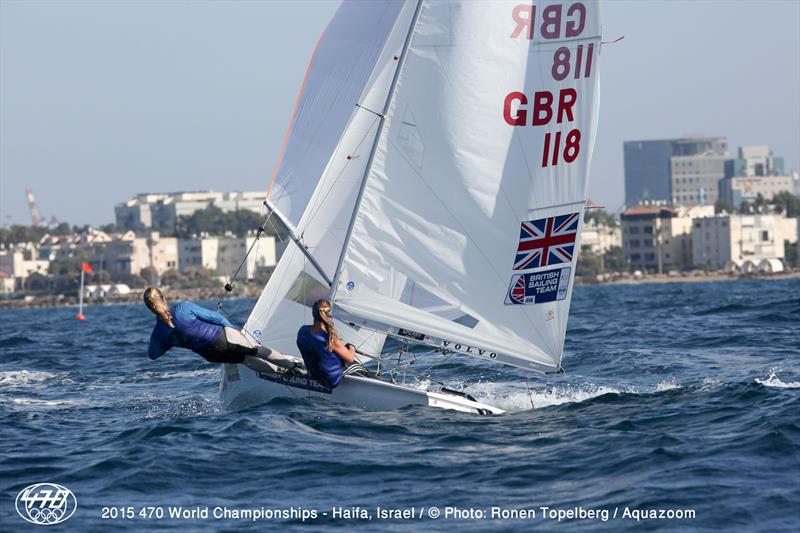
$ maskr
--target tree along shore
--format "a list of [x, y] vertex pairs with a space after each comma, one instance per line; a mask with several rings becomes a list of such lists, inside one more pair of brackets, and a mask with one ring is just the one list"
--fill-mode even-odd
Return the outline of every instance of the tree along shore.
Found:
[[[173, 302], [184, 300], [196, 301], [241, 298], [257, 298], [263, 290], [263, 285], [259, 284], [237, 285], [231, 293], [226, 293], [222, 287], [210, 288], [206, 287], [194, 288], [179, 288], [161, 287], [168, 301]], [[0, 298], [0, 309], [49, 308], [78, 307], [78, 296], [68, 296], [53, 294], [36, 294], [29, 298], [17, 299], [8, 299]], [[142, 302], [143, 289], [133, 289], [129, 294], [113, 296], [100, 299], [84, 299], [84, 308], [102, 305], [129, 304], [137, 304]]]
[[[792, 271], [772, 274], [756, 274], [744, 275], [740, 274], [702, 273], [686, 276], [680, 275], [652, 274], [639, 278], [626, 274], [600, 281], [576, 276], [575, 285], [622, 285], [656, 283], [686, 283], [720, 281], [796, 279], [800, 277], [800, 271]], [[258, 282], [245, 285], [237, 285], [231, 293], [226, 293], [222, 287], [177, 288], [161, 287], [170, 303], [184, 300], [197, 301], [216, 301], [220, 299], [259, 298], [264, 286]], [[78, 298], [61, 295], [49, 295], [45, 294], [26, 299], [0, 299], [0, 309], [49, 308], [78, 307]], [[85, 300], [84, 305], [89, 308], [100, 305], [137, 304], [142, 302], [142, 290], [134, 289], [131, 293], [97, 300]]]
[[650, 283], [683, 283], [721, 281], [752, 280], [768, 280], [800, 278], [800, 270], [776, 273], [732, 274], [714, 272], [706, 273], [702, 272], [687, 275], [651, 274], [636, 277], [630, 274], [623, 274], [609, 275], [608, 279], [598, 280], [586, 277], [576, 276], [575, 285], [602, 285], [606, 284], [617, 285], [643, 284]]

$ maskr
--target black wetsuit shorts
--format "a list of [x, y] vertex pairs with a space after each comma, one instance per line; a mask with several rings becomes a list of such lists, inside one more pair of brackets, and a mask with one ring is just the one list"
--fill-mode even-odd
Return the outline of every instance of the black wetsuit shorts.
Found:
[[224, 328], [217, 337], [208, 345], [196, 351], [208, 361], [214, 363], [224, 363], [239, 364], [243, 363], [246, 356], [256, 356], [258, 352], [257, 347], [248, 347], [228, 342]]

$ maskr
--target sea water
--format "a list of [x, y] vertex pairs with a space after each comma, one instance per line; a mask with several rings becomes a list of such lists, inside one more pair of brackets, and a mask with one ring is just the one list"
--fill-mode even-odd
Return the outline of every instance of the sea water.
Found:
[[[665, 530], [795, 531], [800, 519], [800, 279], [576, 287], [563, 360], [566, 376], [528, 376], [514, 369], [452, 357], [435, 374], [484, 401], [510, 411], [502, 416], [481, 416], [417, 407], [377, 413], [321, 401], [282, 400], [236, 412], [225, 412], [218, 401], [220, 369], [189, 352], [175, 350], [154, 363], [145, 354], [154, 318], [142, 305], [89, 306], [84, 323], [74, 320], [74, 308], [0, 311], [0, 531], [36, 530], [17, 514], [14, 501], [25, 487], [42, 481], [67, 487], [77, 499], [76, 513], [57, 528], [66, 531], [102, 531], [295, 529], [396, 531]], [[242, 321], [254, 302], [241, 300], [226, 303], [227, 310]]]

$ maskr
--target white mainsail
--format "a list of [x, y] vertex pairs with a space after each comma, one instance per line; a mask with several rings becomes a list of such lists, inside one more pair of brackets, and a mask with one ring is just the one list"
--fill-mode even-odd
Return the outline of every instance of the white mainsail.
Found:
[[[515, 1], [460, 2], [344, 2], [318, 46], [278, 173], [273, 201], [291, 222], [326, 275], [320, 274], [298, 247], [290, 243], [245, 326], [255, 338], [282, 351], [294, 352], [297, 327], [310, 320], [310, 303], [331, 293], [343, 338], [376, 353], [381, 349], [385, 332], [454, 351], [538, 371], [560, 370], [596, 126], [599, 83], [600, 22], [597, 3], [562, 0], [521, 4]], [[334, 68], [353, 68], [345, 83], [324, 78]], [[343, 40], [348, 44], [340, 50], [362, 59], [349, 61], [335, 51]], [[315, 120], [330, 121], [314, 132]], [[334, 278], [332, 290], [324, 280]]]
[[[333, 303], [359, 325], [435, 344], [442, 348], [538, 371], [556, 371], [560, 369], [596, 126], [600, 40], [599, 11], [595, 2], [442, 2], [430, 1], [423, 4], [373, 159], [364, 181], [333, 289]], [[398, 292], [398, 279], [413, 284], [459, 311], [468, 321], [452, 320], [403, 300]]]
[[[398, 63], [397, 57], [407, 36], [415, 6], [396, 1], [369, 2], [355, 1], [342, 4], [320, 40], [306, 79], [270, 200], [296, 230], [330, 280], [334, 277], [370, 152], [374, 144], [380, 117], [375, 113], [383, 108]], [[295, 244], [290, 242], [243, 329], [263, 344], [287, 353], [296, 353], [295, 339], [299, 326], [310, 321], [310, 305], [318, 298], [328, 296], [330, 288], [323, 277]], [[384, 335], [339, 324], [342, 336], [367, 351], [379, 352], [385, 339]], [[399, 282], [396, 291], [403, 291]]]

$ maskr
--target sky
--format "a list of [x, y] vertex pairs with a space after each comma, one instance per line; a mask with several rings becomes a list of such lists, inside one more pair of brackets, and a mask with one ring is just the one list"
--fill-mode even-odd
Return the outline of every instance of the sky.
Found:
[[[99, 225], [114, 221], [113, 206], [139, 193], [187, 190], [264, 190], [268, 184], [305, 70], [317, 39], [339, 4], [335, 1], [69, 1], [0, 1], [0, 224], [30, 223], [24, 189], [32, 188], [42, 214], [75, 224]], [[732, 151], [742, 144], [769, 144], [777, 155], [784, 155], [787, 169], [800, 168], [800, 0], [714, 1], [607, 0], [601, 4], [604, 40], [625, 36], [620, 43], [604, 46], [602, 54], [600, 116], [590, 178], [590, 199], [614, 212], [621, 207], [624, 195], [622, 143], [627, 140], [670, 138], [688, 134], [727, 136]]]

